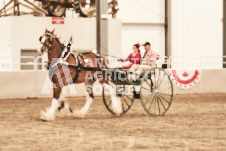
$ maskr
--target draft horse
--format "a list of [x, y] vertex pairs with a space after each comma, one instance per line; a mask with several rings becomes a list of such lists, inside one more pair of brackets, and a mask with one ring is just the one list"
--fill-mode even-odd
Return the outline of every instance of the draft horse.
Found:
[[[93, 85], [95, 81], [98, 81], [108, 89], [111, 94], [112, 107], [115, 114], [117, 115], [121, 115], [123, 111], [122, 110], [121, 99], [114, 92], [113, 94], [113, 89], [110, 82], [108, 77], [102, 72], [102, 79], [98, 79], [97, 74], [94, 73], [103, 66], [107, 67], [105, 58], [93, 53], [74, 54], [70, 53], [66, 60], [68, 65], [65, 66], [58, 62], [63, 52], [65, 47], [55, 35], [54, 32], [55, 29], [51, 32], [46, 29], [44, 34], [39, 38], [41, 45], [40, 50], [37, 51], [41, 56], [46, 51], [48, 56], [49, 74], [50, 78], [53, 84], [53, 97], [51, 105], [46, 111], [41, 113], [41, 119], [43, 120], [50, 121], [55, 119], [55, 113], [57, 109], [63, 109], [65, 107], [64, 102], [59, 99], [62, 91], [63, 87], [72, 84], [77, 84], [84, 83], [86, 87], [87, 92], [86, 97], [86, 102], [82, 109], [78, 111], [72, 111], [75, 117], [80, 118], [84, 118], [89, 109], [89, 108], [92, 103], [94, 98], [93, 91]], [[95, 63], [95, 59], [102, 59], [103, 63], [102, 65]], [[92, 78], [86, 78], [88, 73]], [[86, 69], [84, 66], [86, 63]], [[57, 70], [53, 69], [56, 68]]]

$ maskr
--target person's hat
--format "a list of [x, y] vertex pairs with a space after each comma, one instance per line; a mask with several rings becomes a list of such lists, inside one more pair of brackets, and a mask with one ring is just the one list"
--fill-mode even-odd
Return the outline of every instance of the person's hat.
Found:
[[147, 43], [143, 44], [143, 46], [150, 45], [150, 42], [145, 42]]

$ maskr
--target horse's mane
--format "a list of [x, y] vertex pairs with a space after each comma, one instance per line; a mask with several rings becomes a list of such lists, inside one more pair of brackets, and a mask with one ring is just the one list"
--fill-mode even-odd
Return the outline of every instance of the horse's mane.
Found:
[[60, 46], [62, 49], [63, 51], [64, 49], [66, 46], [62, 43], [60, 42], [59, 38], [55, 35], [56, 38], [55, 38], [57, 42]]

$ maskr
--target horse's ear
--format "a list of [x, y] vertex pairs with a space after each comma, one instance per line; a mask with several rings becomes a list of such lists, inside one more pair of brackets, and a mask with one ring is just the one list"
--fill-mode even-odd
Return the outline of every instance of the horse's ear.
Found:
[[47, 32], [48, 31], [46, 27], [45, 32]]
[[54, 28], [51, 33], [53, 34], [55, 30], [55, 28]]

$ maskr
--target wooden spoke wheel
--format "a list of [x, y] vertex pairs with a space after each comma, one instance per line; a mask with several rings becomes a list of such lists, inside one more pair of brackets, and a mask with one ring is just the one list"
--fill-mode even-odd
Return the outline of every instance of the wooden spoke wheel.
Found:
[[163, 115], [167, 112], [170, 107], [173, 100], [173, 85], [169, 75], [164, 69], [155, 67], [157, 68], [153, 68], [144, 75], [142, 80], [141, 81], [141, 91], [140, 89], [141, 102], [146, 112], [150, 115], [155, 116], [159, 116]]
[[[121, 98], [123, 113], [125, 113], [130, 109], [132, 105], [134, 100], [134, 96], [133, 94], [134, 90], [134, 86], [132, 85], [115, 85], [114, 88], [115, 92], [114, 90], [115, 95], [117, 92], [117, 96], [119, 96]], [[109, 111], [113, 114], [116, 114], [113, 111], [112, 107], [112, 103], [110, 95], [110, 93], [106, 88], [105, 86], [103, 89], [103, 100], [104, 104], [108, 110]]]
[[52, 3], [52, 5], [51, 3], [48, 7], [48, 12], [50, 16], [61, 17], [65, 15], [66, 7], [65, 7], [61, 5]]
[[75, 12], [79, 14], [79, 16], [83, 17], [87, 17], [95, 13], [95, 0], [73, 0], [75, 1], [74, 6]]

